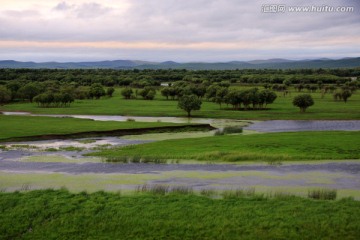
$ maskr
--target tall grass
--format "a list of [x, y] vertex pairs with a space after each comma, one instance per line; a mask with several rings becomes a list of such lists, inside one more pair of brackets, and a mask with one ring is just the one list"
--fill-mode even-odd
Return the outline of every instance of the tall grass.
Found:
[[167, 160], [165, 159], [161, 159], [149, 157], [143, 157], [136, 155], [134, 156], [120, 156], [106, 157], [104, 158], [106, 162], [121, 163], [145, 163], [162, 164], [166, 164], [167, 162]]
[[224, 190], [221, 194], [221, 196], [225, 199], [240, 198], [249, 197], [253, 197], [260, 196], [260, 195], [255, 193], [255, 188], [247, 188], [249, 189], [244, 189], [228, 190]]
[[308, 197], [312, 199], [321, 200], [335, 200], [337, 196], [337, 190], [335, 189], [313, 189], [308, 191]]

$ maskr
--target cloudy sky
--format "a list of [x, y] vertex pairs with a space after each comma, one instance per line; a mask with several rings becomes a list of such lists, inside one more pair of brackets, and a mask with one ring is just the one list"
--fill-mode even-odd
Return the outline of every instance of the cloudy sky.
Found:
[[[90, 61], [124, 59], [158, 61], [172, 60], [181, 62], [192, 61], [204, 61], [208, 62], [278, 58], [300, 59], [311, 58], [360, 57], [360, 0], [63, 0], [0, 0], [0, 60], [10, 59], [22, 61]], [[291, 6], [312, 6], [353, 7], [353, 12], [289, 12]], [[265, 13], [269, 4], [281, 4], [286, 6], [285, 11], [278, 13]]]

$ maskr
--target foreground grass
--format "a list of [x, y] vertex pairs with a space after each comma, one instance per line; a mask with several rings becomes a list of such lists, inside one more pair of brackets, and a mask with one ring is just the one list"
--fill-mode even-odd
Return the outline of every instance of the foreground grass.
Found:
[[360, 132], [345, 132], [304, 132], [274, 133], [254, 135], [232, 135], [218, 136], [190, 139], [186, 139], [168, 140], [120, 148], [111, 149], [91, 154], [96, 156], [105, 157], [113, 161], [121, 160], [125, 157], [143, 157], [157, 159], [192, 159], [208, 161], [226, 161], [231, 162], [252, 160], [275, 161], [298, 160], [344, 159], [360, 159], [360, 153], [359, 143], [360, 139]]
[[213, 199], [186, 193], [180, 194], [159, 195], [155, 194], [139, 194], [131, 196], [123, 196], [106, 192], [72, 194], [64, 190], [55, 191], [51, 190], [20, 193], [0, 193], [0, 239], [7, 239], [360, 239], [360, 202], [348, 199], [337, 201], [321, 201], [305, 199], [294, 197], [282, 197], [268, 198], [256, 196], [248, 197], [234, 195], [226, 199]]
[[124, 129], [152, 128], [170, 126], [181, 126], [181, 124], [152, 122], [153, 123], [143, 122], [129, 122], [103, 121], [96, 121], [84, 119], [63, 118], [43, 117], [19, 116], [10, 116], [0, 115], [0, 141], [11, 138], [43, 135], [50, 134], [67, 134], [91, 131], [106, 131]]
[[[255, 119], [259, 120], [278, 119], [338, 119], [360, 119], [360, 93], [353, 94], [346, 104], [343, 102], [335, 102], [331, 94], [326, 95], [322, 99], [320, 93], [312, 93], [316, 105], [309, 108], [305, 114], [300, 113], [298, 108], [292, 106], [292, 99], [299, 93], [293, 92], [291, 96], [283, 97], [280, 93], [276, 93], [279, 95], [275, 102], [269, 106], [270, 110], [252, 111], [235, 111], [231, 109], [226, 109], [226, 104], [221, 110], [216, 103], [204, 101], [200, 111], [195, 111], [191, 114], [195, 117], [222, 118], [239, 119]], [[147, 100], [124, 100], [120, 95], [120, 89], [117, 89], [113, 98], [103, 98], [99, 100], [78, 100], [73, 103], [70, 108], [40, 108], [34, 103], [19, 103], [0, 106], [0, 111], [26, 111], [34, 113], [47, 114], [77, 114], [100, 115], [116, 115], [139, 116], [166, 116], [185, 117], [187, 113], [177, 108], [177, 101], [166, 100], [158, 93], [155, 100], [151, 101]]]

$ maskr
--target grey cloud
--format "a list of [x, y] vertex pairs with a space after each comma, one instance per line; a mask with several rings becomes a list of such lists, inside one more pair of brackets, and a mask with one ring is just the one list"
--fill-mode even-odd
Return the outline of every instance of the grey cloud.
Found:
[[[220, 41], [224, 42], [269, 39], [280, 36], [297, 35], [301, 38], [306, 35], [308, 40], [321, 38], [321, 36], [340, 35], [344, 31], [353, 36], [360, 27], [357, 14], [321, 13], [299, 13], [269, 14], [261, 13], [261, 5], [265, 2], [259, 0], [252, 2], [241, 0], [197, 0], [189, 1], [167, 0], [131, 0], [132, 5], [125, 14], [117, 13], [115, 9], [95, 3], [89, 3], [77, 5], [72, 5], [66, 2], [61, 2], [54, 7], [59, 11], [65, 12], [64, 17], [59, 19], [49, 19], [45, 21], [38, 17], [26, 22], [19, 21], [5, 20], [15, 31], [10, 29], [1, 31], [0, 35], [4, 38], [10, 35], [14, 38], [18, 37], [43, 40], [56, 40], [60, 38], [65, 40], [108, 41], [151, 41], [183, 43]], [[291, 0], [291, 4], [296, 5], [329, 3], [341, 0], [310, 0], [305, 3], [300, 0]], [[86, 19], [88, 24], [81, 22], [75, 18]], [[31, 29], [24, 29], [26, 25], [31, 25]], [[278, 0], [289, 4], [288, 0]], [[352, 33], [347, 31], [351, 25]], [[332, 33], [335, 28], [340, 32]]]
[[84, 3], [79, 5], [75, 4], [68, 4], [68, 3], [64, 1], [57, 4], [53, 9], [57, 11], [69, 12], [73, 14], [79, 18], [95, 18], [106, 14], [113, 10], [112, 9], [108, 7], [106, 7], [100, 4], [93, 2]]
[[75, 9], [75, 13], [76, 12], [78, 17], [83, 18], [89, 18], [98, 17], [110, 12], [111, 10], [111, 8], [105, 7], [97, 3], [86, 3], [79, 6]]
[[65, 11], [73, 8], [75, 6], [73, 5], [69, 5], [69, 4], [65, 2], [61, 2], [57, 4], [54, 8], [54, 10], [63, 11]]
[[[301, 42], [306, 43], [315, 53], [325, 55], [326, 51], [331, 52], [348, 53], [348, 49], [352, 48], [354, 54], [360, 53], [359, 45], [347, 46], [345, 50], [333, 50], [329, 48], [322, 51], [316, 50], [320, 42], [338, 37], [351, 38], [359, 37], [360, 27], [360, 12], [350, 13], [290, 13], [268, 14], [260, 12], [263, 4], [280, 3], [288, 5], [337, 5], [354, 6], [358, 12], [360, 5], [358, 0], [255, 0], [194, 0], [190, 1], [168, 0], [131, 0], [129, 9], [124, 13], [108, 2], [108, 6], [93, 2], [82, 4], [73, 4], [69, 1], [59, 2], [52, 10], [57, 12], [55, 17], [46, 19], [36, 15], [36, 11], [27, 13], [29, 18], [13, 20], [16, 15], [26, 15], [26, 12], [0, 12], [0, 39], [46, 41], [119, 41], [187, 43], [208, 42], [250, 42], [263, 41], [271, 44], [277, 40], [287, 49], [280, 53], [273, 51], [250, 49], [253, 54], [276, 55], [289, 55], [297, 53], [288, 49], [295, 47], [303, 49]], [[194, 51], [186, 50], [163, 50], [143, 51], [156, 58], [158, 52], [159, 57], [173, 54], [172, 60], [179, 56], [179, 60], [192, 56], [200, 60], [211, 55], [224, 58], [227, 56], [232, 59], [241, 59], [251, 55], [251, 53], [244, 50], [226, 50], [218, 51], [207, 49]], [[123, 50], [117, 52], [136, 56], [141, 56], [141, 50]], [[93, 50], [107, 56], [109, 50]], [[301, 53], [311, 55], [310, 51], [301, 50]]]

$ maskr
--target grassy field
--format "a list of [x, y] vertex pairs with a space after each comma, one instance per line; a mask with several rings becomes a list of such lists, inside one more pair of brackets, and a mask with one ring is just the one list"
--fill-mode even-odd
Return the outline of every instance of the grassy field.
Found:
[[218, 136], [190, 139], [184, 139], [168, 140], [107, 150], [97, 153], [91, 154], [97, 156], [106, 157], [115, 161], [124, 157], [145, 157], [155, 159], [194, 159], [208, 161], [227, 161], [232, 162], [253, 160], [274, 161], [299, 160], [341, 159], [360, 159], [360, 147], [359, 149], [360, 136], [359, 132], [331, 132], [301, 132], [279, 133], [273, 133], [254, 135], [232, 135]]
[[121, 129], [131, 129], [148, 128], [170, 126], [181, 126], [181, 124], [167, 123], [156, 122], [150, 123], [146, 122], [135, 122], [97, 121], [82, 119], [64, 118], [42, 117], [20, 116], [10, 116], [0, 115], [0, 141], [11, 138], [30, 136], [34, 136], [50, 134], [67, 134], [91, 131], [105, 131]]
[[145, 193], [128, 196], [104, 192], [72, 194], [64, 190], [48, 190], [40, 191], [5, 193], [0, 193], [0, 239], [182, 239], [320, 239], [360, 239], [360, 202], [349, 199], [336, 201], [313, 200], [294, 197], [279, 196], [274, 198], [269, 198], [255, 195], [249, 197], [230, 195], [224, 199], [213, 199], [208, 197], [191, 194], [175, 194], [161, 195]]
[[[207, 102], [203, 102], [201, 110], [192, 112], [194, 117], [226, 118], [239, 119], [255, 119], [259, 120], [274, 119], [360, 119], [360, 93], [356, 93], [349, 99], [347, 103], [334, 101], [331, 94], [327, 94], [322, 100], [320, 93], [312, 93], [316, 104], [309, 108], [305, 114], [300, 113], [298, 108], [292, 106], [292, 98], [298, 94], [294, 92], [289, 96], [285, 97], [279, 95], [273, 104], [269, 105], [270, 110], [254, 111], [239, 111], [220, 109], [218, 104]], [[173, 116], [182, 117], [187, 116], [185, 112], [177, 108], [177, 101], [166, 100], [157, 93], [156, 99], [152, 101], [146, 100], [125, 100], [119, 95], [120, 89], [117, 89], [113, 98], [105, 98], [98, 100], [78, 100], [73, 103], [70, 108], [38, 108], [35, 103], [19, 103], [0, 106], [0, 111], [26, 111], [34, 113], [49, 114], [78, 114], [101, 115], [117, 115], [140, 116]]]

